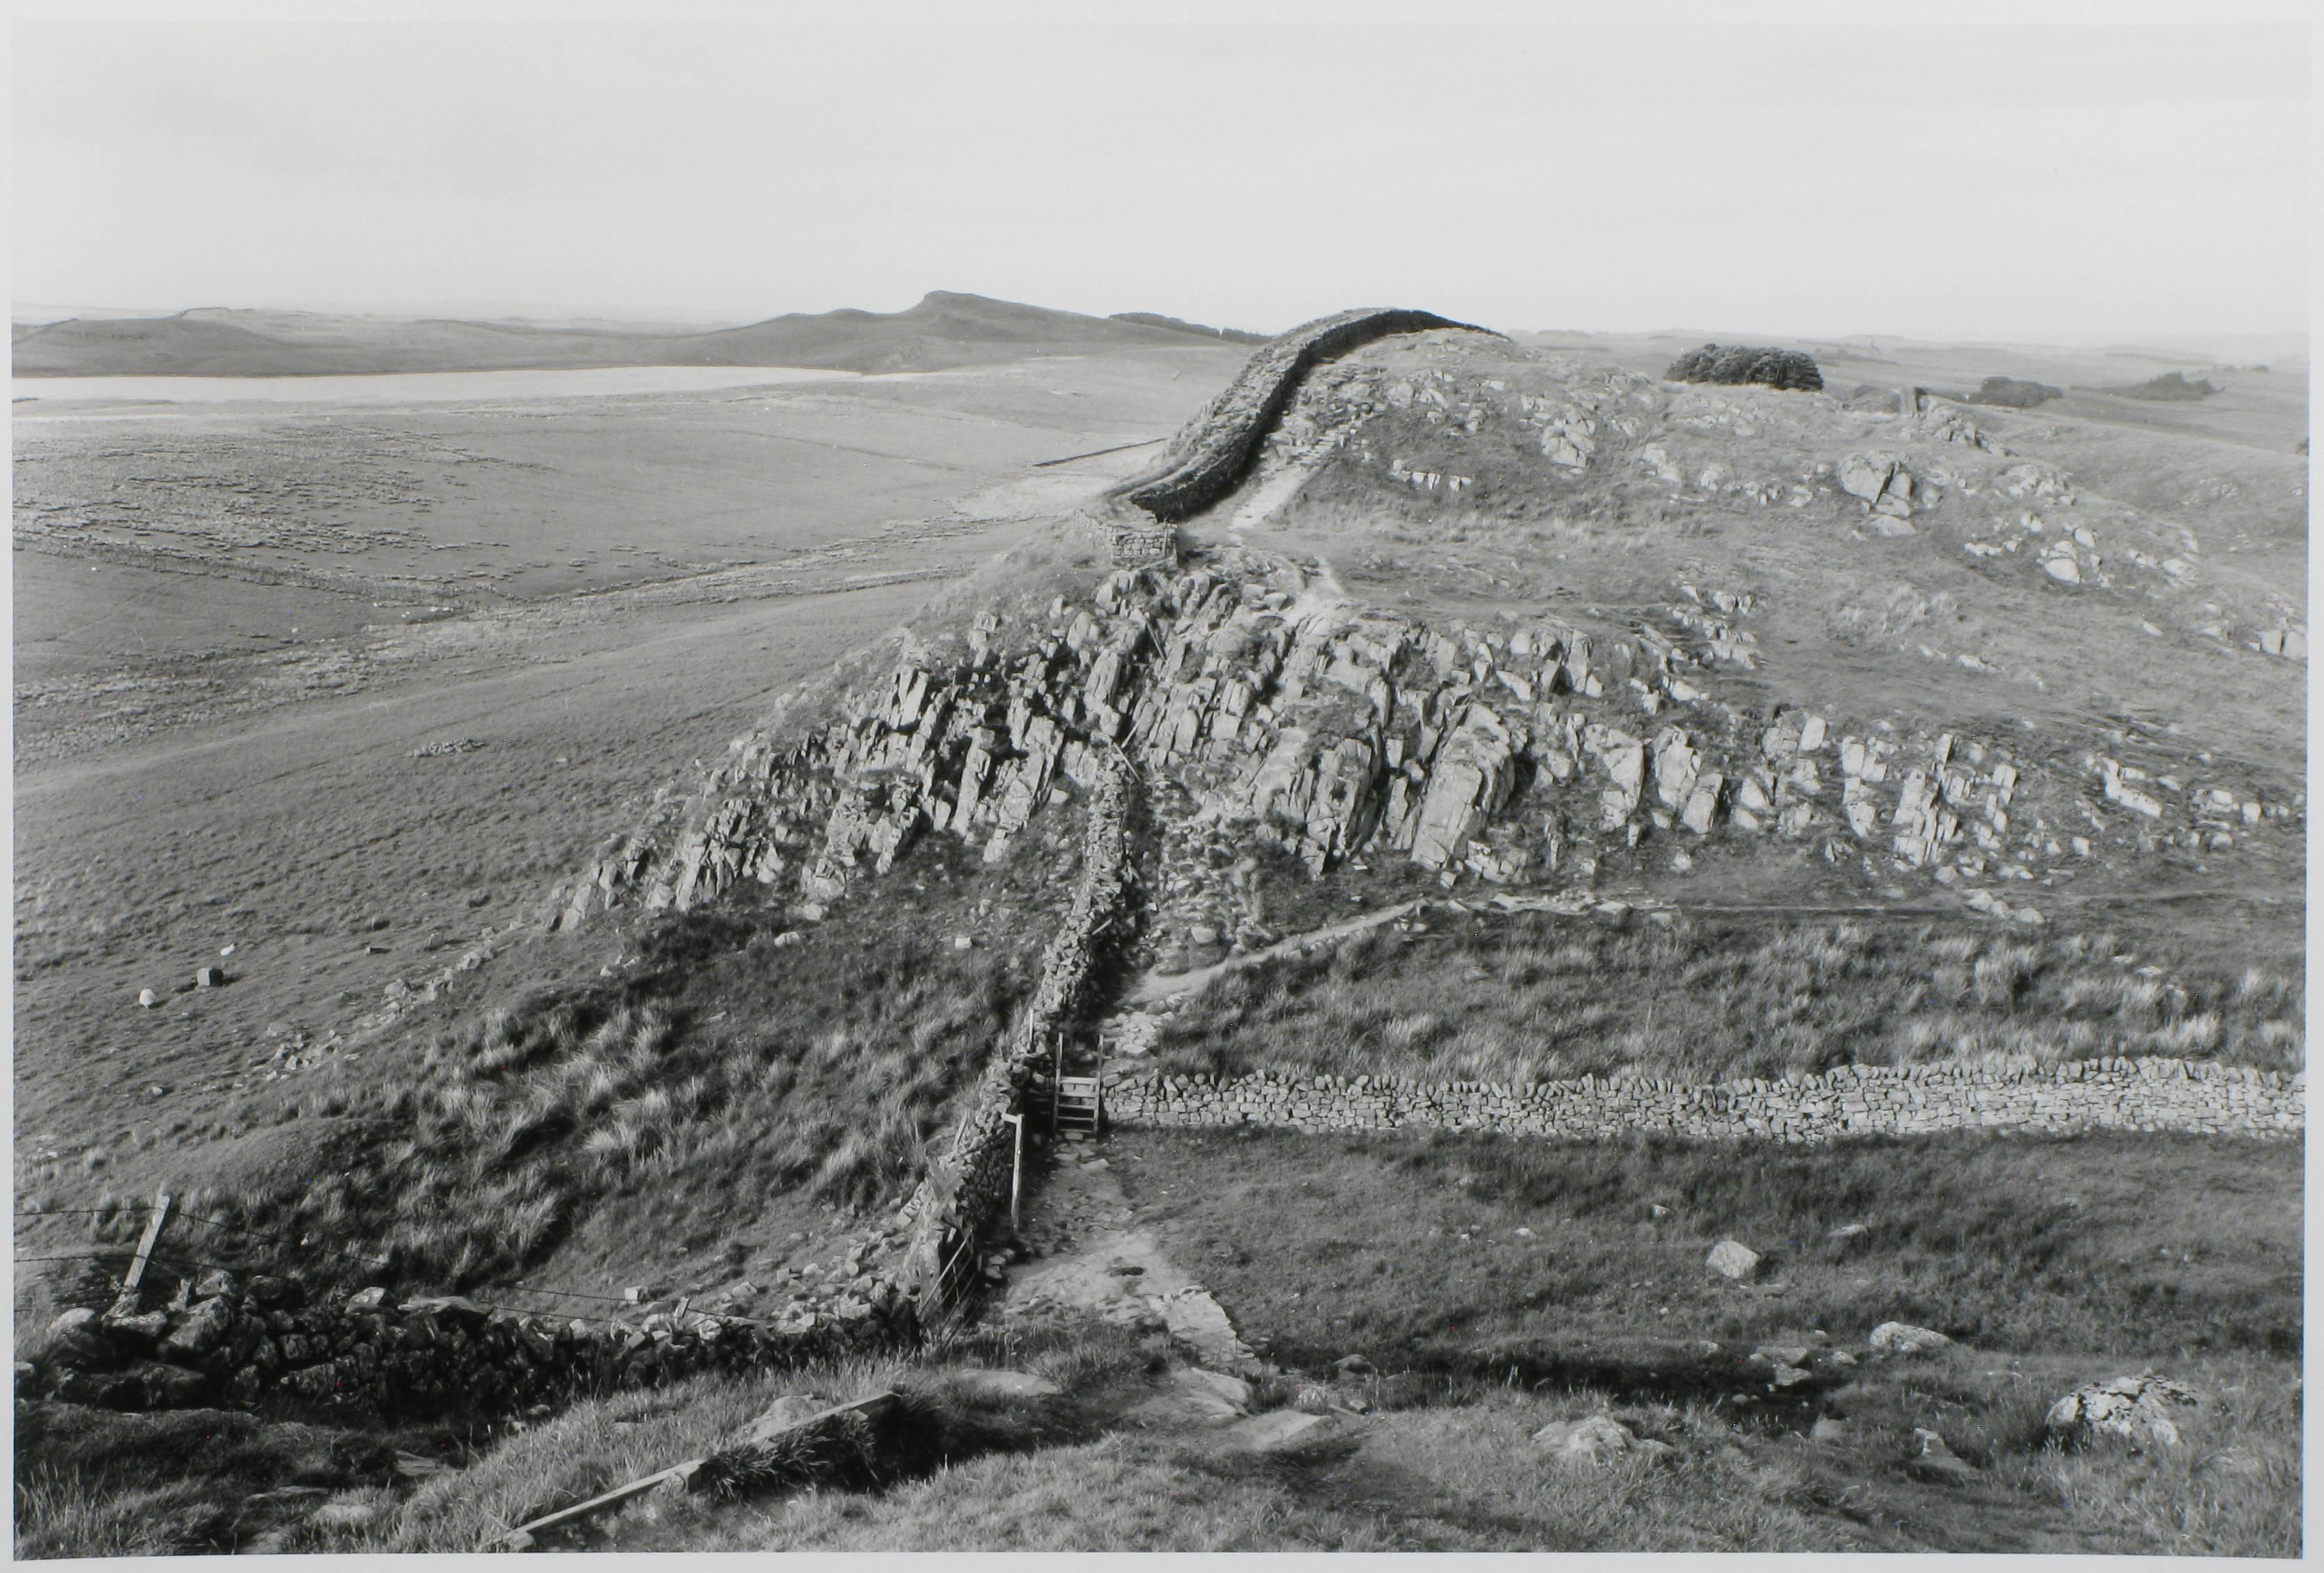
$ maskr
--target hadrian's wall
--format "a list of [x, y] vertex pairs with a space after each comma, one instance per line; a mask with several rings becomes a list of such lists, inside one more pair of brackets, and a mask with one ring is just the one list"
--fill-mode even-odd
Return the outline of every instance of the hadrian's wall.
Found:
[[2111, 1058], [2025, 1070], [1932, 1065], [1899, 1068], [1856, 1066], [1803, 1078], [1695, 1084], [1645, 1077], [1612, 1081], [1595, 1078], [1541, 1084], [1422, 1083], [1397, 1077], [1295, 1077], [1262, 1072], [1235, 1079], [1174, 1075], [1118, 1062], [1107, 1069], [1104, 1096], [1108, 1120], [1120, 1127], [1260, 1124], [1317, 1132], [1434, 1129], [1584, 1139], [1655, 1133], [1708, 1139], [1743, 1138], [1810, 1143], [1858, 1135], [1927, 1133], [1963, 1128], [1995, 1128], [2052, 1133], [2102, 1127], [2270, 1137], [2296, 1136], [2304, 1129], [2304, 1071], [2292, 1074], [2178, 1059]]
[[1104, 772], [1090, 804], [1082, 870], [1058, 930], [1045, 954], [1038, 985], [1028, 1008], [991, 1061], [948, 1153], [930, 1160], [929, 1172], [903, 1208], [914, 1233], [904, 1267], [927, 1319], [940, 1311], [938, 1277], [950, 1254], [979, 1240], [1007, 1206], [1018, 1134], [1009, 1117], [1023, 1113], [1023, 1089], [1045, 1062], [1056, 1036], [1067, 1029], [1085, 1001], [1102, 932], [1123, 915], [1130, 875], [1127, 824], [1130, 799], [1130, 773], [1117, 763]]
[[1388, 336], [1441, 328], [1484, 331], [1419, 310], [1354, 309], [1322, 318], [1281, 335], [1259, 348], [1234, 381], [1175, 439], [1163, 464], [1110, 490], [1108, 498], [1133, 504], [1165, 523], [1184, 519], [1227, 495], [1247, 469], [1259, 445], [1276, 424], [1314, 365]]

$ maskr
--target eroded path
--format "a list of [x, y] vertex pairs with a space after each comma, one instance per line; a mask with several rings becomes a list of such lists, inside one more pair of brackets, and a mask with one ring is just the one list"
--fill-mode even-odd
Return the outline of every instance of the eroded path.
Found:
[[1130, 1325], [1158, 1319], [1172, 1339], [1204, 1366], [1221, 1372], [1258, 1374], [1265, 1370], [1205, 1286], [1167, 1258], [1156, 1234], [1137, 1225], [1134, 1208], [1104, 1160], [1085, 1144], [1069, 1144], [1058, 1149], [1056, 1163], [1027, 1208], [1024, 1233], [1042, 1254], [1013, 1271], [997, 1309], [1001, 1319], [1038, 1318], [1062, 1311], [1095, 1316], [1107, 1322]]

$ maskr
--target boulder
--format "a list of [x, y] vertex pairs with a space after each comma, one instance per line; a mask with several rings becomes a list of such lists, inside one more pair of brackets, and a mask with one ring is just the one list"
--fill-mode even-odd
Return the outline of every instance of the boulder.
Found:
[[164, 1310], [142, 1313], [109, 1314], [102, 1319], [105, 1331], [125, 1348], [150, 1354], [169, 1332], [170, 1318]]
[[1203, 1395], [1240, 1413], [1247, 1411], [1252, 1396], [1249, 1383], [1240, 1378], [1197, 1366], [1185, 1366], [1176, 1371], [1172, 1378], [1174, 1385], [1187, 1392]]
[[1218, 1435], [1218, 1446], [1226, 1452], [1265, 1456], [1294, 1450], [1332, 1438], [1344, 1423], [1338, 1417], [1283, 1409], [1255, 1415], [1225, 1427]]
[[1600, 1413], [1575, 1420], [1551, 1422], [1532, 1434], [1533, 1446], [1560, 1461], [1603, 1467], [1619, 1458], [1636, 1457], [1655, 1464], [1674, 1457], [1677, 1450], [1668, 1444], [1639, 1437], [1627, 1425], [1609, 1414]]
[[1517, 744], [1495, 714], [1482, 705], [1471, 707], [1459, 727], [1442, 744], [1421, 802], [1410, 857], [1425, 868], [1442, 868], [1462, 851], [1506, 800], [1512, 784], [1511, 761]]
[[88, 1370], [110, 1370], [121, 1363], [122, 1352], [100, 1323], [98, 1313], [88, 1308], [74, 1308], [55, 1318], [47, 1330], [48, 1357], [52, 1363], [70, 1368]]
[[1886, 1356], [1905, 1356], [1922, 1354], [1950, 1345], [1953, 1340], [1940, 1332], [1891, 1320], [1876, 1327], [1869, 1335], [1868, 1344], [1872, 1354]]
[[198, 1359], [218, 1346], [232, 1331], [233, 1318], [231, 1306], [224, 1298], [213, 1298], [202, 1300], [175, 1319], [161, 1346], [163, 1356], [177, 1359]]
[[1705, 1258], [1705, 1264], [1709, 1269], [1731, 1281], [1748, 1282], [1757, 1277], [1762, 1259], [1759, 1254], [1729, 1238], [1716, 1245]]
[[2169, 1411], [2197, 1407], [2200, 1398], [2192, 1389], [2149, 1372], [2105, 1383], [2088, 1385], [2066, 1395], [2051, 1407], [2045, 1420], [2045, 1430], [2052, 1439], [2073, 1445], [2099, 1437], [2112, 1438], [2139, 1445], [2178, 1446], [2181, 1437]]
[[1910, 516], [1915, 483], [1914, 476], [1895, 456], [1881, 453], [1849, 454], [1840, 461], [1839, 475], [1842, 490], [1865, 501], [1872, 512], [1898, 518]]

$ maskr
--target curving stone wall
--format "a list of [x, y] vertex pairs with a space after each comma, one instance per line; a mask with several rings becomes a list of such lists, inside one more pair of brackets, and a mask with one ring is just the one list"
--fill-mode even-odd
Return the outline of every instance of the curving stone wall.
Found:
[[1489, 331], [1417, 310], [1368, 308], [1345, 310], [1306, 323], [1268, 342], [1256, 352], [1234, 382], [1177, 435], [1159, 466], [1110, 489], [1107, 498], [1130, 504], [1167, 523], [1184, 519], [1228, 494], [1248, 467], [1259, 443], [1276, 424], [1314, 365], [1382, 338], [1436, 328]]
[[2278, 1137], [2299, 1135], [2304, 1129], [2304, 1076], [2179, 1059], [2112, 1058], [2042, 1069], [1843, 1067], [1816, 1078], [1689, 1085], [1657, 1078], [1517, 1085], [1471, 1083], [1420, 1084], [1400, 1077], [1296, 1078], [1264, 1072], [1233, 1079], [1163, 1074], [1148, 1067], [1110, 1066], [1105, 1096], [1109, 1120], [1118, 1127], [1259, 1124], [1324, 1132], [1429, 1128], [1580, 1139], [1655, 1133], [1710, 1139], [1757, 1139], [1807, 1144], [1866, 1134], [1914, 1134], [1978, 1127], [2049, 1133], [2111, 1128]]

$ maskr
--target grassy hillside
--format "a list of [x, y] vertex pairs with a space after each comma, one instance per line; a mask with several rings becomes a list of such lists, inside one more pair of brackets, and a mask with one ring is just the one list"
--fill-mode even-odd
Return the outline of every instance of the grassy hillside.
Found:
[[1425, 1081], [1536, 1082], [1626, 1072], [1701, 1081], [1820, 1072], [1840, 1065], [2026, 1060], [2045, 1065], [2103, 1056], [2158, 1054], [2293, 1070], [2304, 1066], [2304, 994], [2300, 978], [2254, 967], [2232, 976], [2172, 966], [2167, 952], [2133, 953], [2115, 933], [2024, 938], [1959, 920], [1880, 916], [1820, 921], [1738, 914], [1678, 915], [1665, 926], [1636, 914], [1619, 921], [1526, 913], [1436, 916], [1421, 925], [1382, 928], [1314, 955], [1286, 957], [1231, 973], [1170, 1016], [1157, 1053], [1169, 1072], [1404, 1075]]

